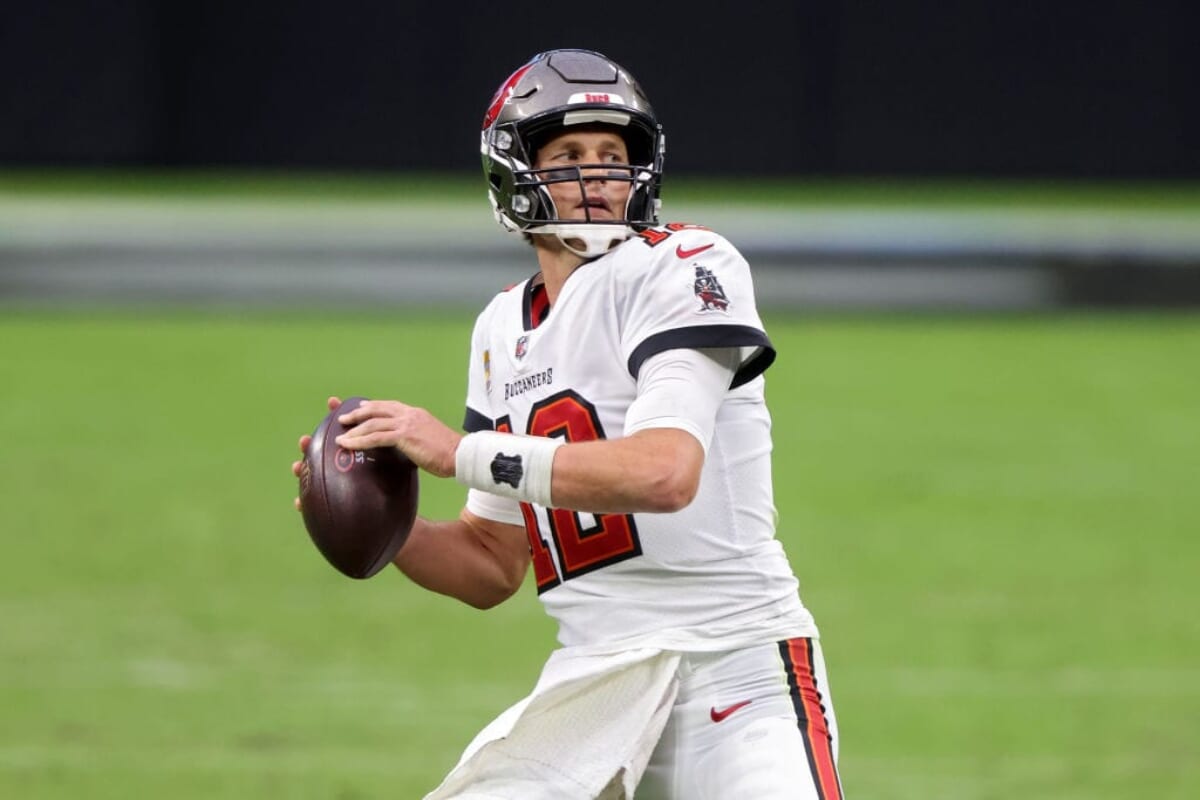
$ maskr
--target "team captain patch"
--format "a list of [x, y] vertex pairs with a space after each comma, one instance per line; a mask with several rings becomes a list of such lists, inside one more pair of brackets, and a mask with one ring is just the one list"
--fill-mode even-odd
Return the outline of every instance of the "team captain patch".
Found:
[[695, 269], [695, 280], [693, 286], [694, 293], [703, 305], [697, 310], [701, 312], [714, 311], [727, 311], [730, 303], [719, 281], [710, 269], [696, 264]]

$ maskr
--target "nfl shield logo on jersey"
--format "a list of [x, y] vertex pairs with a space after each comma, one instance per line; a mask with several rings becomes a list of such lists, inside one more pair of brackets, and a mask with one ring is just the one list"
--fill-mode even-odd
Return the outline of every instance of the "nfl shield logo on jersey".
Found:
[[526, 354], [529, 339], [529, 335], [523, 335], [517, 339], [514, 353], [515, 357], [519, 360], [523, 358]]
[[703, 305], [697, 310], [701, 312], [714, 311], [727, 311], [729, 302], [720, 283], [711, 270], [699, 265], [695, 265], [695, 278], [693, 289], [695, 294]]

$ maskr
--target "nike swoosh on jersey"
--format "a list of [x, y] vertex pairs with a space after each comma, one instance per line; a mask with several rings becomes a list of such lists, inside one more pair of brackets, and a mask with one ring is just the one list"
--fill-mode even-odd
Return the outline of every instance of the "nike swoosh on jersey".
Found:
[[714, 707], [710, 708], [710, 718], [715, 723], [721, 722], [738, 710], [752, 704], [751, 700], [740, 702], [721, 710], [719, 710]]
[[688, 259], [714, 246], [713, 242], [690, 250], [686, 250], [679, 244], [676, 249], [676, 255], [681, 259]]

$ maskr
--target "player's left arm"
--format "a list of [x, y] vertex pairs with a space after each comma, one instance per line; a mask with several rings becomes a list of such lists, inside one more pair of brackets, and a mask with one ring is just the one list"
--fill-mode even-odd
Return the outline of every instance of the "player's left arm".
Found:
[[[353, 450], [394, 445], [421, 468], [440, 477], [454, 476], [476, 488], [554, 507], [597, 513], [670, 512], [685, 508], [695, 496], [716, 417], [740, 358], [736, 347], [711, 350], [672, 349], [647, 360], [639, 374], [637, 398], [626, 415], [626, 437], [565, 444], [544, 452], [550, 503], [528, 494], [534, 468], [528, 451], [515, 487], [496, 479], [495, 470], [482, 463], [471, 480], [457, 474], [464, 437], [425, 410], [394, 401], [368, 401], [339, 419], [352, 429], [337, 439], [339, 445]], [[516, 452], [522, 444], [540, 447], [560, 444], [546, 439], [485, 432], [466, 444], [495, 443], [495, 449], [478, 448], [484, 462]]]
[[553, 506], [595, 513], [672, 512], [680, 510], [691, 503], [697, 492], [705, 456], [703, 445], [686, 430], [665, 427], [644, 430], [622, 438], [575, 443], [561, 447], [554, 458], [552, 492]]
[[[628, 513], [637, 511], [670, 512], [685, 507], [694, 498], [704, 460], [704, 447], [694, 435], [682, 429], [664, 427], [644, 430], [622, 438], [562, 445], [552, 456], [551, 498], [554, 507], [598, 513]], [[340, 446], [350, 449], [396, 446], [421, 468], [439, 477], [454, 477], [457, 445], [464, 437], [436, 420], [423, 418], [419, 427], [403, 420], [413, 412], [424, 411], [390, 401], [373, 401], [342, 417], [343, 424], [360, 424], [336, 440]], [[503, 486], [495, 479], [474, 487], [495, 492]], [[498, 452], [513, 450], [500, 443]], [[536, 498], [509, 494], [532, 502]]]
[[697, 493], [708, 446], [715, 428], [717, 414], [735, 374], [740, 358], [738, 348], [678, 349], [665, 351], [648, 359], [639, 370], [637, 397], [625, 416], [625, 437], [577, 443], [560, 448], [554, 459], [552, 493], [555, 506], [600, 513], [675, 512], [689, 505]]

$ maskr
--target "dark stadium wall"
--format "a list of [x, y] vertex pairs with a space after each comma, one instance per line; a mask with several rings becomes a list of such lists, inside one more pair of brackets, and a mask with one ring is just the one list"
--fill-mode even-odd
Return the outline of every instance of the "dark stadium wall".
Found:
[[628, 66], [646, 86], [667, 129], [670, 165], [677, 174], [1200, 178], [1200, 112], [1194, 98], [1200, 63], [1183, 0], [1143, 4], [1064, 0], [1054, 3], [932, 2], [739, 4], [739, 10], [700, 11], [690, 2], [593, 5], [356, 0], [335, 4], [310, 0], [176, 4], [165, 0], [112, 0], [104, 4], [48, 0], [0, 8], [0, 165], [235, 166], [336, 169], [474, 170], [480, 116], [497, 84], [535, 51], [574, 45], [602, 50]]

